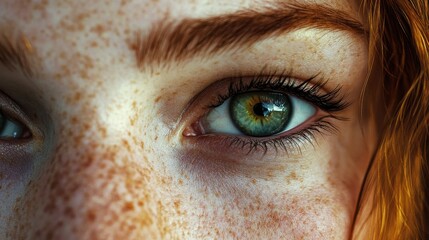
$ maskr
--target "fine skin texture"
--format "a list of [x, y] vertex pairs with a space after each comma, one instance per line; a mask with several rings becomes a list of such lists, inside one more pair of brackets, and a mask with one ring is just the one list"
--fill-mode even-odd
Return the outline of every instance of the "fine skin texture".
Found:
[[[22, 141], [0, 140], [0, 239], [258, 239], [346, 239], [350, 237], [355, 206], [365, 171], [374, 148], [375, 137], [370, 133], [373, 120], [361, 117], [360, 97], [367, 74], [367, 44], [364, 36], [348, 30], [334, 30], [321, 27], [300, 27], [247, 44], [209, 54], [204, 52], [179, 60], [162, 59], [157, 62], [139, 58], [137, 39], [146, 37], [161, 22], [179, 22], [184, 19], [206, 18], [235, 13], [248, 8], [262, 11], [274, 3], [266, 1], [198, 1], [192, 0], [170, 1], [84, 1], [76, 0], [16, 1], [0, 1], [0, 28], [7, 38], [22, 44], [32, 64], [32, 74], [0, 64], [0, 90], [12, 100], [27, 117], [16, 118], [32, 132], [32, 138]], [[193, 135], [192, 123], [205, 114], [208, 106], [228, 85], [213, 88], [207, 87], [223, 79], [239, 75], [253, 76], [269, 69], [278, 73], [288, 72], [299, 81], [318, 75], [327, 80], [326, 92], [341, 85], [341, 94], [350, 105], [336, 114], [342, 119], [329, 119], [338, 131], [317, 132], [312, 140], [299, 142], [299, 148], [257, 150], [252, 152], [219, 140], [224, 134], [207, 139]], [[346, 13], [363, 24], [356, 3], [344, 0], [316, 1], [296, 1], [303, 4], [319, 4]], [[300, 127], [304, 127], [317, 119], [311, 118]], [[204, 95], [198, 94], [205, 89]]]

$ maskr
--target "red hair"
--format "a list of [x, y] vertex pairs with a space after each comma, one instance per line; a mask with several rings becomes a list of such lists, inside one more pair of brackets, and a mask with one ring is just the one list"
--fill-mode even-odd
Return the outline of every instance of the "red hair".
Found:
[[[368, 169], [359, 199], [355, 221], [354, 235], [368, 239], [429, 239], [429, 154], [428, 150], [429, 140], [429, 2], [425, 0], [363, 0], [362, 6], [363, 12], [367, 18], [369, 30], [369, 43], [370, 61], [372, 69], [381, 71], [381, 78], [371, 79], [368, 85], [378, 85], [377, 90], [372, 92], [370, 107], [372, 114], [377, 118], [379, 133], [379, 144]], [[380, 65], [380, 69], [375, 68]]]

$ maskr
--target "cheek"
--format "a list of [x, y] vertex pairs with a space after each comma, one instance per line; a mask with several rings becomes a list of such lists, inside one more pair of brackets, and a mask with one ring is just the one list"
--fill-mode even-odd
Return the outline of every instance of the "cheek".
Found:
[[245, 164], [234, 166], [223, 163], [219, 159], [209, 158], [203, 154], [194, 159], [192, 164], [185, 163], [186, 157], [172, 159], [174, 164], [167, 167], [167, 172], [171, 175], [173, 188], [165, 195], [173, 199], [173, 208], [165, 209], [166, 213], [171, 216], [170, 221], [176, 226], [180, 226], [176, 233], [187, 233], [195, 238], [210, 238], [221, 239], [233, 237], [241, 239], [281, 238], [300, 239], [304, 238], [313, 239], [343, 239], [348, 236], [353, 212], [350, 207], [342, 192], [341, 184], [334, 185], [329, 182], [327, 164], [319, 166], [318, 162], [330, 162], [326, 159], [307, 159], [313, 164], [304, 164], [300, 166], [285, 158], [281, 163], [290, 165], [280, 171], [262, 171], [264, 167], [251, 174], [254, 169], [247, 169]]
[[[342, 142], [341, 149], [349, 149], [353, 144], [354, 134], [342, 136], [348, 141], [340, 141], [327, 138], [320, 146], [310, 149], [293, 164], [288, 158], [280, 161], [282, 171], [261, 171], [271, 165], [266, 162], [257, 172], [250, 168], [246, 173], [246, 163], [228, 167], [217, 155], [212, 158], [198, 150], [197, 162], [188, 167], [174, 151], [185, 147], [168, 139], [168, 128], [162, 124], [153, 108], [132, 109], [142, 103], [132, 104], [135, 97], [121, 98], [121, 105], [115, 108], [117, 114], [111, 117], [103, 110], [115, 103], [113, 98], [100, 103], [84, 94], [79, 98], [87, 103], [68, 108], [68, 112], [61, 112], [54, 118], [62, 119], [56, 148], [52, 157], [46, 160], [38, 172], [25, 188], [25, 193], [11, 206], [13, 217], [7, 221], [10, 239], [106, 239], [113, 236], [118, 239], [199, 238], [227, 238], [234, 237], [243, 239], [260, 238], [309, 238], [313, 239], [324, 238], [331, 239], [346, 238], [350, 227], [354, 205], [353, 194], [357, 194], [360, 174], [353, 175], [349, 165], [359, 156], [358, 152], [340, 151], [336, 146]], [[227, 177], [220, 166], [235, 170]], [[209, 164], [217, 159], [219, 165]], [[129, 129], [140, 129], [133, 132]], [[129, 96], [124, 93], [119, 96]]]
[[[211, 237], [218, 238], [227, 238], [233, 236], [242, 239], [262, 239], [268, 236], [273, 239], [281, 239], [286, 237], [290, 239], [318, 239], [322, 238], [329, 239], [342, 239], [346, 237], [350, 222], [343, 206], [332, 197], [329, 189], [323, 189], [319, 188], [312, 191], [305, 190], [294, 193], [280, 190], [276, 193], [265, 191], [260, 188], [258, 193], [236, 196], [234, 195], [220, 199], [216, 194], [203, 198], [196, 202], [198, 207], [190, 217], [193, 222], [193, 226], [197, 226], [200, 230], [200, 233], [204, 233]], [[211, 226], [210, 230], [207, 226]]]
[[[133, 135], [120, 137], [104, 134], [95, 127], [88, 129], [84, 138], [71, 134], [69, 130], [65, 130], [59, 137], [59, 143], [52, 157], [44, 163], [40, 170], [28, 184], [24, 194], [13, 204], [13, 216], [8, 223], [10, 239], [107, 239], [113, 237], [117, 239], [141, 239], [148, 237], [155, 239], [161, 237], [163, 223], [158, 216], [162, 211], [165, 201], [161, 201], [157, 189], [163, 189], [166, 184], [161, 175], [162, 167], [152, 165], [161, 157], [153, 155], [153, 150], [149, 144], [143, 145], [144, 137], [139, 143]], [[75, 123], [69, 122], [74, 132], [80, 132], [83, 125], [95, 122]], [[137, 155], [133, 153], [142, 153]]]
[[342, 132], [334, 139], [327, 139], [328, 147], [327, 147], [329, 156], [332, 160], [329, 175], [329, 182], [334, 186], [342, 190], [341, 193], [344, 199], [350, 203], [350, 211], [354, 211], [364, 177], [366, 171], [373, 151], [370, 144], [373, 140], [373, 137], [368, 132], [363, 134], [359, 126], [357, 121], [350, 121], [345, 127], [341, 126]]

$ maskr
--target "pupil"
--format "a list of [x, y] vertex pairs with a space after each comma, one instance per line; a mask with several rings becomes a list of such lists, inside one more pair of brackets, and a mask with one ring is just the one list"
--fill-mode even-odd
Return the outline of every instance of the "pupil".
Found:
[[266, 104], [259, 102], [261, 103], [258, 103], [253, 106], [253, 110], [256, 115], [265, 117], [269, 115], [270, 113], [269, 109], [265, 106]]

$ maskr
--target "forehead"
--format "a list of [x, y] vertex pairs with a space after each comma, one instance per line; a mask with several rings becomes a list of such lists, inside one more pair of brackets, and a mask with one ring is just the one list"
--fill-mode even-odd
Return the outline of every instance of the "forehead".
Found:
[[0, 3], [0, 16], [2, 21], [12, 22], [18, 25], [17, 27], [32, 29], [38, 29], [43, 28], [47, 31], [59, 31], [61, 30], [70, 32], [87, 30], [87, 24], [91, 24], [91, 20], [98, 23], [108, 23], [110, 27], [120, 27], [125, 30], [130, 30], [134, 28], [142, 28], [149, 27], [158, 21], [162, 21], [168, 19], [176, 20], [186, 17], [199, 18], [216, 15], [222, 13], [229, 13], [248, 8], [261, 8], [274, 5], [279, 2], [284, 3], [299, 3], [322, 4], [348, 12], [356, 14], [358, 7], [356, 1], [348, 0], [289, 0], [285, 1], [241, 0], [234, 1], [222, 0], [217, 1], [199, 0], [125, 0], [110, 1], [98, 0], [93, 1], [77, 0], [63, 0], [59, 1], [51, 0], [43, 0], [35, 1], [21, 0], [17, 1], [11, 0], [7, 0]]
[[[51, 0], [29, 1], [22, 0], [16, 1], [9, 0], [0, 2], [0, 29], [13, 35], [21, 34], [28, 38], [36, 50], [36, 56], [45, 74], [49, 73], [49, 78], [70, 80], [71, 76], [74, 82], [85, 82], [92, 81], [90, 75], [100, 76], [100, 71], [107, 75], [112, 66], [126, 66], [135, 65], [135, 55], [130, 48], [130, 44], [137, 34], [147, 34], [161, 24], [167, 22], [175, 23], [187, 19], [202, 19], [230, 13], [234, 13], [247, 9], [263, 10], [279, 3], [321, 4], [347, 13], [356, 19], [360, 19], [356, 2], [349, 0], [316, 0], [286, 1], [267, 1], [243, 0], [237, 1], [221, 0], [217, 1], [199, 0], [181, 0], [177, 1], [167, 0], [150, 1], [142, 0], [100, 1], [74, 0], [63, 0], [59, 1]], [[78, 78], [72, 75], [79, 74]], [[118, 68], [114, 68], [116, 74]]]

